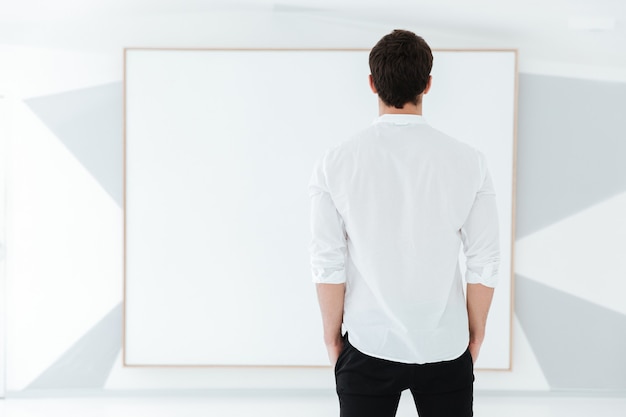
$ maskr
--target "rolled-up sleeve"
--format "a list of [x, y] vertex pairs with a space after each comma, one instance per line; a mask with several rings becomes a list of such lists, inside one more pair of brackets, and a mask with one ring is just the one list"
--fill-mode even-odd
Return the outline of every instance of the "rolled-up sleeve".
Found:
[[466, 282], [472, 284], [482, 284], [489, 287], [495, 287], [498, 281], [500, 257], [499, 244], [499, 226], [496, 202], [496, 196], [493, 184], [483, 156], [479, 155], [481, 175], [481, 184], [469, 214], [461, 230], [461, 235], [464, 251], [467, 261]]
[[312, 237], [310, 247], [310, 256], [313, 282], [320, 283], [340, 284], [346, 282], [345, 266], [347, 249], [345, 225], [333, 201], [326, 182], [323, 159], [315, 166], [309, 185], [309, 193], [311, 204], [311, 217], [310, 221]]

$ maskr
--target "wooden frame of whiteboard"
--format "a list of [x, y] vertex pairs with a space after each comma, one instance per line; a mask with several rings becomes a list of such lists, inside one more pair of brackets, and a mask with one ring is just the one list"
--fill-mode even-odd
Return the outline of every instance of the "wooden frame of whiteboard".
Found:
[[[123, 163], [124, 176], [123, 187], [123, 206], [124, 248], [123, 263], [124, 267], [123, 322], [122, 351], [123, 367], [142, 368], [324, 368], [328, 366], [307, 365], [232, 365], [204, 364], [194, 365], [178, 364], [174, 365], [164, 364], [128, 364], [126, 358], [126, 344], [127, 334], [126, 321], [127, 299], [127, 243], [126, 239], [127, 227], [126, 194], [127, 157], [126, 153], [127, 143], [126, 133], [127, 109], [126, 105], [127, 95], [126, 87], [127, 53], [134, 50], [185, 51], [238, 51], [242, 52], [275, 51], [284, 52], [295, 51], [299, 52], [318, 51], [326, 51], [367, 52], [368, 48], [169, 48], [147, 47], [129, 47], [124, 49], [123, 71], [124, 75], [123, 90], [123, 140], [124, 144]], [[433, 49], [433, 51], [450, 52], [501, 52], [514, 53], [515, 59], [515, 71], [513, 127], [512, 195], [510, 269], [510, 283], [509, 342], [509, 368], [477, 368], [477, 370], [496, 371], [512, 371], [513, 343], [514, 289], [515, 277], [514, 273], [515, 223], [517, 164], [518, 89], [519, 62], [517, 49], [495, 49], [491, 48], [483, 49], [477, 48], [467, 49], [448, 48], [444, 49]]]

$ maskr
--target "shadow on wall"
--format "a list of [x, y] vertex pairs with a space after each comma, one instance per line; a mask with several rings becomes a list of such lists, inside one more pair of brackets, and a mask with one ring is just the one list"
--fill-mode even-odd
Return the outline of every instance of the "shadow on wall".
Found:
[[611, 390], [622, 391], [626, 389], [626, 362], [623, 357], [626, 350], [626, 316], [579, 298], [541, 284], [535, 281], [518, 275], [516, 279], [516, 314], [547, 380], [552, 390]]
[[626, 156], [626, 126], [623, 122], [626, 106], [623, 101], [626, 96], [626, 83], [604, 82], [537, 75], [520, 74], [519, 79], [517, 207], [517, 239], [521, 238], [626, 190], [626, 165], [623, 161]]
[[123, 172], [123, 83], [119, 82], [94, 87], [28, 99], [26, 103], [99, 183], [121, 208], [122, 204]]
[[75, 389], [104, 388], [105, 384], [117, 357], [122, 347], [122, 319], [123, 305], [120, 303], [34, 381], [25, 390], [52, 389]]

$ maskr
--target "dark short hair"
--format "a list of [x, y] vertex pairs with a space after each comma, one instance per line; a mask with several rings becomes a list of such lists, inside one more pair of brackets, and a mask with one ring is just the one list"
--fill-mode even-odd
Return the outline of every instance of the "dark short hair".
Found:
[[385, 36], [374, 46], [369, 55], [369, 64], [374, 85], [380, 98], [386, 105], [401, 108], [407, 103], [418, 104], [420, 95], [426, 89], [432, 67], [433, 58], [431, 49], [424, 39], [410, 31], [402, 30], [394, 30], [393, 32]]

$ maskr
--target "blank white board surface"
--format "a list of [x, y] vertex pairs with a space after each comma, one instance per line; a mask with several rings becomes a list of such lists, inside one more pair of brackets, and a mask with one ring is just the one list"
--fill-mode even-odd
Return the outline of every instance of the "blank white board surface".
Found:
[[[319, 313], [309, 267], [309, 203], [307, 185], [315, 161], [328, 149], [370, 124], [378, 116], [377, 97], [368, 89], [368, 50], [177, 50], [127, 49], [125, 64], [125, 323], [124, 356], [126, 365], [231, 365], [306, 366], [327, 365]], [[512, 202], [514, 177], [516, 52], [512, 51], [435, 51], [432, 91], [424, 99], [424, 116], [433, 126], [477, 147], [486, 154], [497, 190], [501, 225], [502, 259], [500, 283], [491, 309], [487, 337], [477, 367], [507, 369], [510, 365]]]

